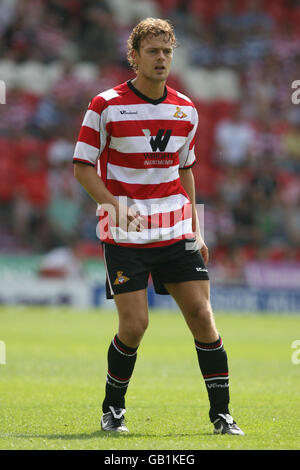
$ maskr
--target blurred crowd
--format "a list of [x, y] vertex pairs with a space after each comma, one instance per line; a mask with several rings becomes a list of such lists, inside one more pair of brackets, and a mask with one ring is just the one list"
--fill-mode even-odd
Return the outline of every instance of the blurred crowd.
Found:
[[[261, 1], [257, 0], [154, 0], [150, 1], [120, 0], [1, 0], [0, 5], [0, 64], [23, 66], [34, 63], [49, 67], [49, 76], [31, 79], [29, 66], [29, 85], [24, 89], [16, 79], [7, 84], [6, 104], [0, 104], [0, 251], [44, 253], [58, 246], [68, 246], [80, 242], [82, 252], [89, 256], [99, 255], [99, 245], [96, 234], [95, 204], [74, 179], [71, 161], [74, 147], [83, 115], [92, 96], [134, 76], [126, 64], [126, 41], [133, 26], [144, 16], [158, 16], [170, 19], [174, 25], [180, 46], [177, 52], [186, 54], [186, 66], [180, 73], [170, 75], [169, 84], [192, 98], [199, 112], [199, 129], [196, 142], [197, 162], [193, 169], [196, 183], [197, 202], [205, 206], [205, 237], [210, 249], [212, 263], [219, 264], [229, 277], [238, 279], [245, 262], [252, 259], [291, 260], [300, 262], [300, 105], [292, 102], [292, 83], [300, 78], [300, 0]], [[189, 68], [208, 71], [229, 70], [239, 79], [239, 99], [217, 99], [202, 100], [192, 94], [184, 78], [189, 75]], [[46, 90], [42, 88], [46, 78], [52, 81]], [[81, 73], [74, 73], [80, 64], [86, 64]], [[60, 73], [49, 77], [58, 64]]]

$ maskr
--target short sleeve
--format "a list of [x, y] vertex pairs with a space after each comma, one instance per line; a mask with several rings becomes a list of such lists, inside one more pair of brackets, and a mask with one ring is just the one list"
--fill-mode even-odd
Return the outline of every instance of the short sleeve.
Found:
[[191, 116], [191, 129], [188, 135], [185, 143], [179, 152], [179, 169], [187, 169], [192, 167], [196, 161], [195, 153], [194, 149], [195, 145], [195, 137], [198, 125], [198, 115], [197, 110], [193, 106]]
[[96, 96], [92, 100], [89, 105], [84, 117], [80, 130], [73, 155], [73, 163], [79, 162], [88, 164], [95, 166], [98, 158], [106, 144], [106, 136], [105, 132], [101, 131], [101, 116], [105, 102], [100, 96]]

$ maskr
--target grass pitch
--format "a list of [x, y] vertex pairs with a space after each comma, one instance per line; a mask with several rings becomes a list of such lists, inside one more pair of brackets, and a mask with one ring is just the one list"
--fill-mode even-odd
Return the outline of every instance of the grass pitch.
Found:
[[107, 349], [111, 339], [117, 330], [117, 317], [115, 313], [101, 310], [75, 312], [68, 308], [62, 309], [30, 307], [0, 307], [0, 339], [6, 345], [6, 364], [0, 364], [0, 449], [53, 450], [58, 449], [149, 450], [238, 450], [275, 450], [300, 448], [300, 406], [300, 365], [292, 362], [292, 342], [300, 338], [300, 315], [288, 315], [214, 314], [229, 357], [231, 396], [231, 413], [244, 431], [246, 436], [214, 436], [208, 417], [208, 401], [205, 386], [200, 374], [192, 337], [179, 313], [151, 311], [149, 328], [139, 349], [136, 366], [127, 395], [127, 408], [126, 423], [131, 431], [130, 435], [107, 435], [100, 430], [101, 403], [104, 395]]

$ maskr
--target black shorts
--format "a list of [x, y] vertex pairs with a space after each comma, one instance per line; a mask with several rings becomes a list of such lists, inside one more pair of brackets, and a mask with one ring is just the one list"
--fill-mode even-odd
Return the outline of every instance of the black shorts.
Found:
[[106, 243], [102, 243], [107, 278], [106, 279], [106, 295], [107, 299], [112, 299], [114, 295], [122, 293], [135, 291], [147, 288], [150, 274], [151, 275], [155, 291], [158, 294], [165, 295], [169, 294], [164, 285], [165, 283], [182, 282], [194, 280], [209, 280], [208, 272], [200, 252], [194, 239], [181, 240], [170, 245], [156, 248], [134, 248]]

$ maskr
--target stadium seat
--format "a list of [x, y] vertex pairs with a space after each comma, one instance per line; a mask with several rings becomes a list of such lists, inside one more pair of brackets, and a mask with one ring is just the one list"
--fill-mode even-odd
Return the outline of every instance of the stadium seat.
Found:
[[215, 95], [214, 94], [215, 91], [214, 82], [212, 78], [212, 73], [208, 70], [197, 67], [189, 67], [186, 74], [184, 74], [184, 80], [185, 86], [188, 91], [195, 99], [207, 101], [213, 100]]
[[16, 86], [17, 81], [16, 64], [15, 62], [7, 59], [4, 59], [0, 60], [0, 78], [5, 82], [7, 89], [14, 88], [12, 87]]
[[79, 62], [74, 65], [73, 69], [73, 73], [75, 77], [84, 82], [88, 82], [94, 80], [97, 76], [99, 73], [99, 67], [96, 65], [90, 62]]
[[118, 22], [125, 25], [131, 26], [135, 22], [147, 17], [158, 17], [159, 11], [157, 7], [156, 3], [149, 0], [141, 2], [137, 2], [134, 0], [110, 0], [109, 5], [113, 12], [115, 17], [118, 18]]
[[31, 61], [27, 61], [23, 64], [17, 65], [15, 70], [16, 76], [16, 84], [24, 90], [32, 92], [38, 95], [42, 95], [48, 92], [48, 85], [47, 80], [45, 80], [47, 70], [41, 62]]

